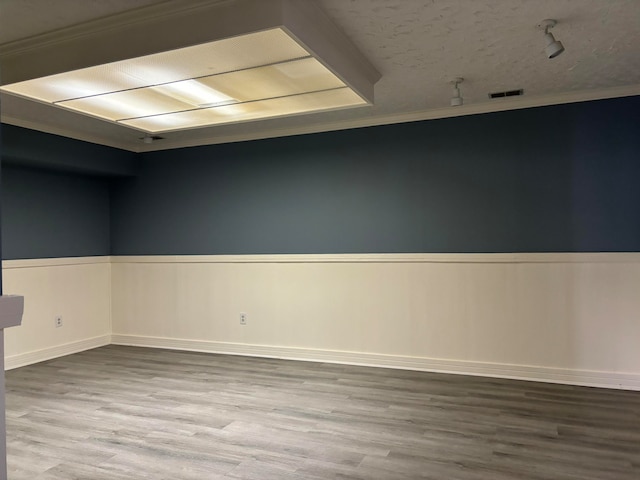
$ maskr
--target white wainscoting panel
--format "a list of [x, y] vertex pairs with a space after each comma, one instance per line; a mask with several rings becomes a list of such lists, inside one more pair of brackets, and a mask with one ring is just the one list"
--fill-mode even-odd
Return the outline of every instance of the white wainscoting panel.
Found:
[[[9, 328], [5, 332], [5, 368], [9, 369], [109, 344], [111, 329], [111, 266], [109, 257], [74, 258], [3, 261], [3, 291], [8, 294], [25, 295], [25, 309], [21, 326]], [[63, 326], [55, 328], [55, 316], [62, 316]]]
[[[112, 280], [113, 342], [135, 345], [428, 370], [634, 389], [640, 388], [640, 253], [553, 254], [302, 255], [112, 257]], [[248, 314], [247, 325], [240, 325], [240, 311]]]

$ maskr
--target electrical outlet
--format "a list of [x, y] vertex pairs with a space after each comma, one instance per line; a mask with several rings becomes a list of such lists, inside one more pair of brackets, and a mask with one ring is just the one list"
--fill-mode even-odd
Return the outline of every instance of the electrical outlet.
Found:
[[248, 315], [245, 313], [240, 313], [240, 325], [246, 325], [247, 323], [247, 319]]
[[56, 328], [64, 326], [63, 325], [63, 320], [62, 316], [56, 316], [55, 319], [55, 326]]

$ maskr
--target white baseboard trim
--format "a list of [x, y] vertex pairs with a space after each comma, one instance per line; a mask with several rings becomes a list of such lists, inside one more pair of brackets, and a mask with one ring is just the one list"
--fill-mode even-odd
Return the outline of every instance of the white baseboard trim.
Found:
[[111, 344], [211, 353], [331, 363], [432, 372], [456, 374], [575, 385], [640, 391], [640, 374], [566, 369], [545, 367], [442, 359], [341, 351], [245, 344], [131, 335], [114, 334], [100, 336], [34, 351], [5, 357], [5, 371]]
[[283, 347], [169, 338], [115, 334], [111, 336], [111, 344], [213, 353], [332, 363], [388, 368], [500, 378], [629, 390], [640, 390], [640, 374], [565, 369], [533, 366], [491, 363], [403, 356], [287, 347]]
[[96, 337], [38, 350], [5, 357], [5, 370], [9, 370], [28, 365], [64, 356], [111, 344], [111, 335], [104, 335]]

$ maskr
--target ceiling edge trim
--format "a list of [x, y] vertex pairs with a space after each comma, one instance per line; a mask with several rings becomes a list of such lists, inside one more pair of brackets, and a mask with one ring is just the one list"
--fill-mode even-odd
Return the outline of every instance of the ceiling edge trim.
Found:
[[387, 115], [304, 126], [297, 126], [292, 128], [268, 129], [258, 132], [244, 134], [226, 135], [216, 135], [191, 141], [177, 141], [173, 142], [169, 139], [164, 140], [162, 145], [146, 145], [136, 150], [137, 153], [152, 151], [255, 140], [334, 131], [428, 120], [432, 120], [487, 113], [495, 113], [503, 111], [538, 107], [640, 95], [640, 85], [629, 86], [569, 93], [547, 95], [534, 98], [512, 97], [479, 104], [473, 104], [455, 108], [449, 107], [398, 114]]
[[143, 144], [133, 148], [130, 143], [107, 141], [99, 136], [86, 134], [38, 122], [2, 115], [0, 120], [4, 123], [90, 142], [139, 153], [163, 150], [273, 138], [384, 125], [449, 118], [462, 116], [538, 107], [633, 96], [640, 95], [640, 84], [622, 87], [546, 95], [535, 97], [512, 97], [476, 104], [388, 115], [383, 115], [361, 119], [355, 119], [289, 128], [264, 129], [258, 132], [224, 135], [213, 133], [208, 137], [185, 141], [171, 141], [170, 137], [157, 144]]
[[[5, 85], [66, 72], [192, 46], [249, 33], [283, 27], [282, 0], [216, 0], [207, 2], [192, 0], [184, 4], [184, 8], [171, 14], [144, 17], [127, 22], [113, 23], [111, 28], [86, 32], [81, 36], [68, 36], [64, 31], [57, 35], [55, 42], [33, 37], [29, 48], [0, 52], [0, 62], [3, 73], [0, 84]], [[162, 32], [162, 36], [155, 33]]]
[[0, 57], [18, 54], [31, 50], [90, 35], [94, 35], [98, 32], [102, 32], [120, 29], [124, 26], [146, 23], [157, 19], [169, 17], [191, 10], [219, 4], [231, 3], [236, 0], [167, 0], [163, 2], [140, 7], [95, 19], [21, 39], [0, 44]]

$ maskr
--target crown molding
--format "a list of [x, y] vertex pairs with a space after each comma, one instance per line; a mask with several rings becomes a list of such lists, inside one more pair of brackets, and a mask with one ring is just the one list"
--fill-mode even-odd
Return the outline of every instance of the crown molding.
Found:
[[32, 120], [26, 120], [13, 116], [2, 115], [0, 119], [4, 123], [113, 147], [138, 153], [175, 149], [198, 146], [238, 142], [342, 130], [446, 118], [556, 105], [634, 96], [640, 95], [640, 84], [602, 89], [559, 93], [533, 97], [503, 98], [476, 104], [469, 104], [458, 107], [449, 107], [385, 115], [370, 116], [334, 122], [322, 122], [311, 125], [299, 125], [289, 128], [256, 129], [251, 131], [228, 135], [219, 135], [215, 128], [210, 129], [211, 134], [197, 139], [172, 141], [168, 138], [159, 143], [134, 145], [129, 142], [104, 138], [94, 134], [89, 135], [58, 125], [51, 125]]
[[160, 145], [146, 145], [135, 151], [139, 153], [144, 152], [207, 145], [264, 139], [368, 127], [456, 117], [463, 116], [547, 106], [640, 95], [640, 85], [633, 85], [623, 87], [560, 93], [527, 98], [501, 98], [478, 104], [470, 104], [457, 107], [448, 107], [385, 115], [380, 115], [334, 122], [328, 122], [311, 125], [299, 125], [291, 128], [269, 129], [230, 135], [218, 135], [213, 131], [211, 136], [192, 140], [172, 141], [168, 138]]
[[237, 0], [166, 0], [162, 2], [140, 7], [55, 30], [10, 42], [0, 44], [0, 57], [19, 55], [29, 51], [47, 46], [53, 46], [61, 42], [93, 35], [99, 32], [106, 32], [132, 25], [139, 25], [185, 13], [197, 9], [222, 4], [235, 2]]

